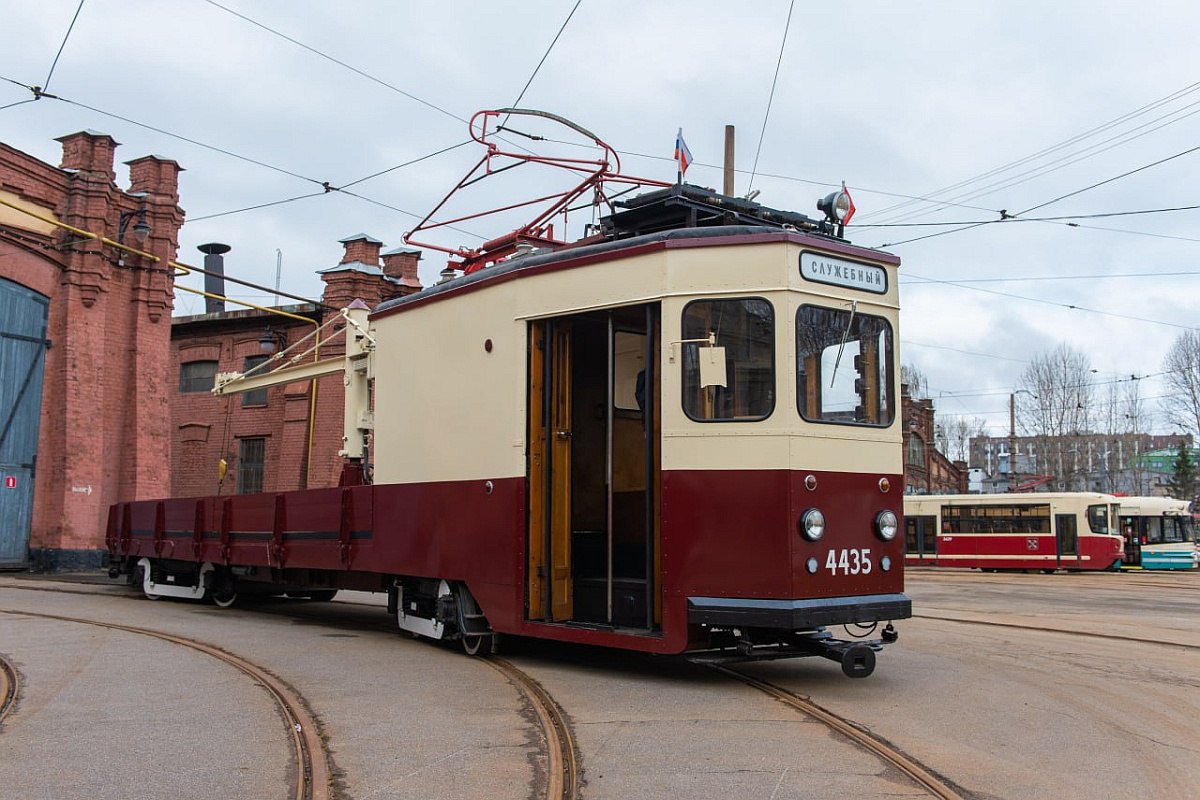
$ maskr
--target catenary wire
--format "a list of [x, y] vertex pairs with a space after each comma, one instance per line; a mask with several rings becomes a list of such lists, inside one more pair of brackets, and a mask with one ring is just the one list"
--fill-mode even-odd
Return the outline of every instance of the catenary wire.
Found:
[[48, 89], [55, 69], [60, 58], [63, 52], [84, 4], [85, 0], [80, 0], [79, 4], [65, 34], [43, 84], [43, 89]]
[[468, 120], [435, 104], [370, 74], [341, 60], [320, 51], [298, 40], [272, 28], [250, 17], [233, 10], [213, 0], [203, 0], [209, 4], [265, 31], [289, 42], [321, 58], [327, 60], [379, 85], [425, 106], [439, 113], [466, 124]]
[[748, 189], [752, 189], [768, 121], [772, 105], [783, 56], [788, 38], [795, 0], [791, 0], [781, 44], [766, 108], [749, 182]]
[[552, 40], [535, 68], [516, 99], [510, 106], [516, 108], [520, 106], [520, 102], [558, 41], [562, 34], [581, 4], [582, 0], [576, 0], [574, 5]]

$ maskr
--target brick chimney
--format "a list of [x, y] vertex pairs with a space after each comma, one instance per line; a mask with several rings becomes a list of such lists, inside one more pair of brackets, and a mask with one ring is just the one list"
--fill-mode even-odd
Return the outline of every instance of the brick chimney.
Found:
[[419, 262], [422, 256], [419, 250], [396, 249], [382, 254], [383, 266], [383, 271], [386, 276], [397, 280], [400, 285], [406, 288], [417, 290], [422, 288], [418, 273]]
[[339, 241], [345, 246], [345, 251], [340, 263], [345, 264], [358, 262], [370, 266], [379, 267], [382, 242], [364, 233], [360, 233]]
[[109, 135], [89, 130], [85, 130], [55, 139], [63, 145], [63, 157], [61, 168], [83, 172], [103, 177], [108, 182], [115, 182], [114, 160], [115, 148], [120, 145]]

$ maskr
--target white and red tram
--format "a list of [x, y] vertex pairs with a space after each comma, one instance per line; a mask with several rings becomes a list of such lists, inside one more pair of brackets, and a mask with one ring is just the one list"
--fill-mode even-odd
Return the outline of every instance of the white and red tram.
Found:
[[1115, 496], [1097, 493], [1007, 493], [971, 495], [909, 495], [904, 498], [906, 563], [911, 566], [964, 567], [987, 571], [1008, 570], [1106, 570], [1118, 567], [1124, 554], [1118, 523], [1119, 500]]
[[[347, 470], [372, 482], [319, 490], [119, 503], [111, 511], [108, 538], [112, 568], [151, 595], [206, 596], [225, 606], [240, 593], [292, 593], [324, 598], [340, 588], [386, 592], [400, 628], [432, 638], [459, 639], [470, 653], [488, 650], [501, 633], [669, 654], [716, 649], [742, 658], [825, 655], [854, 677], [871, 674], [877, 650], [897, 636], [890, 622], [912, 614], [903, 585], [901, 442], [896, 359], [898, 258], [842, 240], [835, 204], [829, 221], [778, 211], [685, 184], [640, 195], [603, 220], [602, 234], [582, 243], [520, 252], [370, 311], [350, 310], [346, 367], [348, 443], [372, 425], [369, 469]], [[828, 627], [885, 625], [874, 640], [838, 640]]]

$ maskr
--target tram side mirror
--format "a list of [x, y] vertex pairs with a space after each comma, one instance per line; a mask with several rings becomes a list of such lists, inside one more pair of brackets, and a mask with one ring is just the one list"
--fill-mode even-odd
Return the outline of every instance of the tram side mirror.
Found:
[[716, 386], [727, 387], [726, 363], [725, 348], [717, 346], [699, 348], [700, 383], [701, 387]]

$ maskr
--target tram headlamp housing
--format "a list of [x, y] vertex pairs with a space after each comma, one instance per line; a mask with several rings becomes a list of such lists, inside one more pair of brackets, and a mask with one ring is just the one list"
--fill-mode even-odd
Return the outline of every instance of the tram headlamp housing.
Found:
[[836, 191], [820, 199], [817, 204], [817, 208], [825, 215], [829, 222], [837, 224], [845, 223], [850, 213], [851, 203], [849, 195], [844, 191]]
[[823, 537], [825, 526], [825, 519], [823, 514], [818, 508], [809, 508], [800, 516], [799, 526], [801, 535], [807, 540], [813, 542], [819, 541]]
[[895, 513], [890, 510], [883, 510], [876, 515], [875, 522], [875, 531], [878, 537], [885, 541], [892, 541], [896, 536], [898, 529], [898, 521]]

